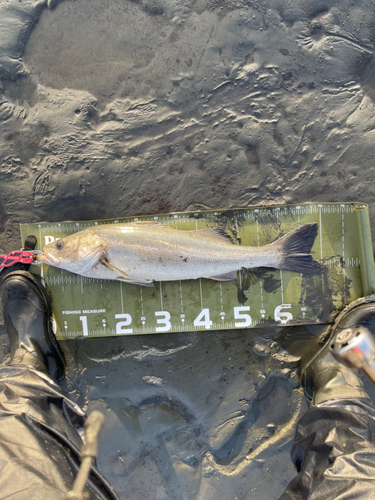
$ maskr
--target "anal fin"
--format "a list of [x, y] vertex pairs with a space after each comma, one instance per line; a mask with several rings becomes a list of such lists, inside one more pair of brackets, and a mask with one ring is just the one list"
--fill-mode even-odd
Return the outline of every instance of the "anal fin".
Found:
[[120, 281], [125, 283], [149, 287], [154, 286], [154, 281], [152, 280], [146, 280], [134, 278], [130, 278], [126, 279], [122, 277], [118, 277], [117, 279], [116, 277], [116, 281]]
[[208, 279], [210, 279], [220, 281], [232, 281], [237, 280], [237, 271], [233, 271], [221, 275], [209, 276], [205, 277]]

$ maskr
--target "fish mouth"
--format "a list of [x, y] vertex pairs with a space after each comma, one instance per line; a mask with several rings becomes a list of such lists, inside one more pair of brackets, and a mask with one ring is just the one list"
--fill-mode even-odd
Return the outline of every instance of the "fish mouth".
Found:
[[48, 264], [55, 265], [53, 266], [58, 266], [60, 263], [60, 259], [57, 258], [42, 252], [36, 254], [36, 261], [42, 262]]

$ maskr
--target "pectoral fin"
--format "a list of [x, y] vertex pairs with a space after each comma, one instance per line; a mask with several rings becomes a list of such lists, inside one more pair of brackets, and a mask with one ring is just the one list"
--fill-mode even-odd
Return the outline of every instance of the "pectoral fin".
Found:
[[129, 278], [129, 277], [125, 272], [118, 268], [114, 266], [109, 262], [108, 258], [104, 257], [100, 260], [101, 263], [110, 269], [118, 273], [120, 276], [120, 277], [116, 279], [121, 279], [128, 280]]
[[149, 280], [134, 278], [129, 277], [129, 275], [122, 270], [112, 265], [106, 257], [105, 257], [100, 260], [101, 263], [110, 269], [119, 274], [115, 281], [119, 281], [131, 284], [135, 284], [143, 286], [153, 286], [154, 283], [153, 280]]

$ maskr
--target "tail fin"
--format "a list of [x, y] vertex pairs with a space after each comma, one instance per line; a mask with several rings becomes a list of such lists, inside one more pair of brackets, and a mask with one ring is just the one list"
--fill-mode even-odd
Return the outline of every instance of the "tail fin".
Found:
[[290, 232], [274, 242], [272, 245], [278, 246], [283, 256], [281, 263], [280, 261], [279, 269], [283, 269], [301, 273], [321, 273], [324, 267], [318, 262], [311, 257], [311, 250], [318, 232], [318, 223], [310, 223], [299, 227]]

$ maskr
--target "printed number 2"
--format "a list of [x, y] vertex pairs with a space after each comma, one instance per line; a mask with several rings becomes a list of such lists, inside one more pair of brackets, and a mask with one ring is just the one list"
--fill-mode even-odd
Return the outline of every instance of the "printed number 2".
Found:
[[246, 314], [245, 315], [245, 311], [250, 311], [250, 306], [242, 306], [240, 307], [234, 307], [234, 318], [242, 321], [236, 322], [235, 323], [235, 327], [243, 328], [251, 326], [252, 321], [250, 315]]
[[194, 326], [203, 326], [207, 329], [210, 329], [213, 323], [210, 319], [209, 310], [208, 308], [204, 308], [206, 309], [202, 309], [202, 310], [195, 319], [194, 322]]
[[163, 326], [158, 326], [155, 328], [156, 332], [166, 332], [170, 330], [171, 328], [170, 317], [171, 317], [169, 312], [165, 311], [156, 311], [155, 314], [156, 317], [160, 317], [161, 318], [157, 319], [157, 324], [165, 325]]
[[130, 328], [125, 328], [123, 327], [129, 326], [132, 322], [132, 318], [130, 314], [115, 314], [115, 319], [123, 319], [126, 321], [121, 321], [117, 323], [116, 324], [116, 334], [132, 334], [134, 329]]

